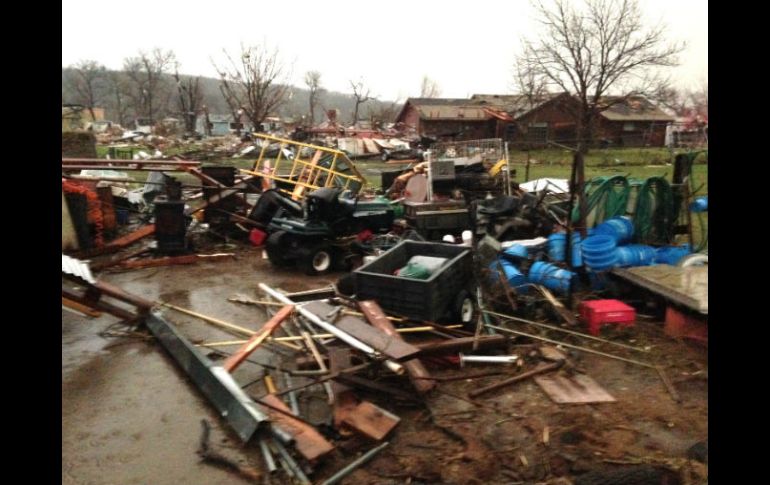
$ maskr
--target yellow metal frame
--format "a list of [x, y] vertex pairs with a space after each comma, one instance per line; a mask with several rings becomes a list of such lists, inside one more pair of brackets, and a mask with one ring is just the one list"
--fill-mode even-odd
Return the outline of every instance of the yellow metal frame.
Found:
[[[252, 170], [240, 169], [241, 172], [292, 185], [295, 188], [291, 191], [282, 190], [297, 200], [303, 198], [307, 188], [313, 190], [324, 187], [340, 187], [353, 190], [351, 184], [357, 181], [360, 185], [356, 192], [365, 185], [366, 181], [349, 158], [342, 151], [280, 138], [264, 134], [254, 134], [254, 136], [269, 142], [279, 143], [282, 148], [289, 146], [294, 148], [295, 155], [293, 159], [285, 158], [281, 150], [274, 160], [265, 156], [270, 143], [265, 143], [261, 150]], [[329, 167], [318, 166], [318, 162], [324, 154], [332, 155], [332, 161]], [[342, 173], [336, 169], [340, 160], [346, 163], [350, 168], [351, 174]], [[315, 150], [309, 160], [302, 160], [301, 155], [302, 148], [309, 148]], [[279, 175], [279, 171], [287, 165], [280, 162], [289, 162], [291, 166], [288, 174]], [[327, 175], [322, 186], [319, 181], [323, 174]], [[269, 167], [266, 162], [272, 162]]]

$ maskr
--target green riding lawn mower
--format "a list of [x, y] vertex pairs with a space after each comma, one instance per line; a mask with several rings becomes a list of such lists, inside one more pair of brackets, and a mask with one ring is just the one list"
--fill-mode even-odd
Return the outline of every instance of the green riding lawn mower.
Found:
[[[362, 234], [369, 236], [390, 231], [394, 218], [394, 211], [389, 201], [383, 199], [363, 200], [340, 188], [322, 188], [314, 191], [307, 196], [303, 207], [277, 192], [267, 198], [261, 208], [257, 207], [262, 213], [271, 213], [267, 227], [269, 234], [266, 244], [267, 255], [272, 264], [280, 267], [296, 265], [310, 276], [332, 270], [348, 270], [356, 241], [360, 241]], [[264, 208], [268, 205], [272, 205], [272, 211]]]

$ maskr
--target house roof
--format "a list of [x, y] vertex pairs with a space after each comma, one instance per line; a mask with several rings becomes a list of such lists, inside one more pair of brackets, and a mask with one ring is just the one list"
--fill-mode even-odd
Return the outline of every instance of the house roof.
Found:
[[476, 120], [485, 120], [489, 119], [493, 116], [481, 106], [465, 106], [443, 105], [418, 105], [416, 107], [422, 119], [441, 120], [455, 119]]
[[470, 99], [473, 103], [492, 106], [498, 109], [506, 112], [514, 118], [518, 118], [567, 93], [547, 93], [538, 99], [530, 101], [529, 96], [520, 94], [516, 95], [476, 94], [472, 95]]
[[619, 97], [607, 97], [602, 99], [602, 103], [611, 104], [607, 109], [601, 112], [601, 116], [611, 121], [675, 121], [674, 117], [667, 114], [660, 109], [643, 96], [633, 96], [624, 101], [618, 102]]

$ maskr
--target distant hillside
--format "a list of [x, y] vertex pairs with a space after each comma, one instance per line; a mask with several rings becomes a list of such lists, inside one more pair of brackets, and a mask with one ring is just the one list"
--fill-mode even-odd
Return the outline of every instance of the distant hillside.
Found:
[[[319, 95], [319, 104], [315, 112], [316, 123], [326, 120], [323, 109], [339, 109], [339, 121], [348, 124], [351, 120], [355, 104], [351, 93], [343, 93], [331, 91], [325, 91]], [[211, 114], [229, 114], [229, 109], [219, 90], [219, 80], [214, 78], [200, 77], [200, 85], [204, 100]], [[309, 97], [308, 90], [293, 86], [289, 98], [276, 115], [298, 119], [309, 112]], [[389, 122], [396, 116], [401, 107], [389, 101], [375, 101], [364, 103], [359, 110], [359, 118], [368, 119], [379, 114]], [[97, 92], [98, 106], [105, 108], [105, 116], [108, 120], [119, 122], [116, 99], [108, 83], [100, 83]], [[165, 95], [161, 101], [164, 116], [178, 116], [176, 104], [176, 91], [173, 78], [167, 74]], [[74, 72], [68, 68], [62, 68], [62, 104], [80, 104], [77, 94], [70, 85]], [[126, 123], [135, 116], [130, 109], [123, 115]], [[107, 71], [111, 74], [121, 76], [120, 72]]]

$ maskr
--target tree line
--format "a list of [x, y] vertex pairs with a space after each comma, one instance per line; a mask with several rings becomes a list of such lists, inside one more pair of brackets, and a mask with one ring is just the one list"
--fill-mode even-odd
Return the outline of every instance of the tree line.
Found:
[[247, 120], [258, 127], [270, 116], [290, 117], [308, 126], [326, 120], [326, 111], [338, 110], [337, 120], [342, 123], [366, 120], [379, 124], [392, 122], [402, 105], [399, 100], [391, 101], [382, 100], [367, 87], [362, 79], [350, 82], [352, 94], [325, 90], [321, 71], [311, 70], [304, 75], [304, 88], [289, 85], [289, 74], [277, 50], [269, 51], [259, 46], [243, 46], [236, 56], [224, 51], [221, 60], [211, 62], [219, 74], [218, 78], [180, 74], [180, 65], [173, 51], [158, 48], [124, 59], [122, 69], [111, 71], [97, 61], [83, 60], [62, 69], [62, 104], [79, 104], [94, 117], [94, 108], [103, 108], [107, 119], [127, 128], [135, 119], [143, 119], [153, 125], [167, 116], [182, 120], [186, 131], [195, 131], [197, 119], [208, 114], [229, 115], [235, 120]]

